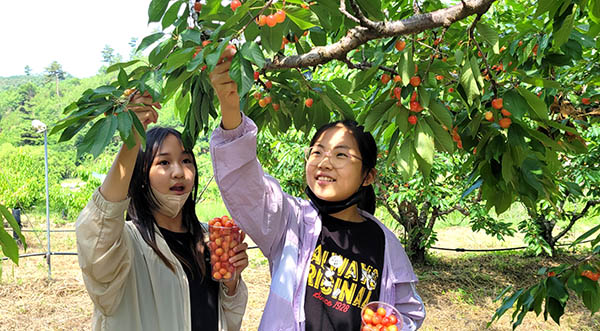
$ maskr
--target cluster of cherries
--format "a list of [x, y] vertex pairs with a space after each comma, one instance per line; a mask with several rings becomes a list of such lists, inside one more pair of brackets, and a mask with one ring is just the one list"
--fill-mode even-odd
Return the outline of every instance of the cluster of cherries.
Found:
[[400, 321], [394, 312], [389, 313], [383, 306], [379, 306], [376, 310], [366, 307], [363, 310], [362, 317], [363, 325], [360, 331], [395, 331], [399, 330], [398, 323], [399, 325]]
[[[496, 98], [492, 100], [492, 107], [497, 110], [500, 110], [501, 114], [505, 117], [502, 117], [498, 122], [499, 126], [505, 129], [509, 127], [512, 123], [512, 120], [510, 119], [511, 113], [503, 107], [503, 99], [501, 98]], [[487, 121], [494, 122], [494, 115], [492, 111], [487, 111], [484, 115], [484, 116]]]
[[209, 241], [207, 244], [211, 253], [211, 261], [212, 278], [216, 281], [228, 281], [233, 279], [235, 272], [235, 267], [229, 262], [229, 258], [236, 254], [233, 250], [241, 241], [241, 233], [239, 228], [232, 219], [227, 216], [212, 218], [209, 222]]

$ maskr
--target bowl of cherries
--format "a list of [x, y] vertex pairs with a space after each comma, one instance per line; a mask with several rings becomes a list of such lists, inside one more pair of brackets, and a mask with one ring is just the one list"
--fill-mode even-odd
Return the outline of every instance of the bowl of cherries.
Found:
[[362, 323], [361, 331], [397, 331], [402, 329], [402, 320], [397, 309], [391, 305], [380, 301], [373, 301], [364, 306], [361, 313]]

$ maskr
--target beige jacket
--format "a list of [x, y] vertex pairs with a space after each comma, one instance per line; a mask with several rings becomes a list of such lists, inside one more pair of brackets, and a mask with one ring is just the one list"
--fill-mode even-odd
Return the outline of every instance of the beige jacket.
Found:
[[[176, 273], [172, 272], [145, 242], [133, 223], [124, 221], [124, 215], [129, 203], [129, 199], [118, 202], [108, 202], [96, 189], [90, 201], [79, 216], [76, 225], [76, 231], [79, 262], [87, 290], [94, 304], [93, 323], [93, 330], [138, 330], [142, 331], [161, 330], [191, 330], [190, 302], [187, 277], [179, 262], [172, 253], [158, 230], [156, 237], [157, 246], [176, 268]], [[245, 283], [240, 281], [234, 296], [227, 296], [222, 285], [219, 294], [219, 331], [240, 330], [248, 295]]]

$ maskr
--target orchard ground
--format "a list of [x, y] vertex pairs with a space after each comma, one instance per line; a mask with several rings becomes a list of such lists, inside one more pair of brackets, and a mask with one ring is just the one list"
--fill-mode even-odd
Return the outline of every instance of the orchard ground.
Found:
[[[492, 301], [505, 286], [524, 287], [533, 283], [536, 272], [540, 267], [575, 261], [579, 255], [573, 252], [553, 258], [534, 257], [522, 252], [482, 253], [455, 253], [432, 251], [429, 265], [415, 267], [420, 280], [418, 288], [427, 309], [427, 318], [421, 330], [484, 330], [499, 303]], [[91, 324], [92, 304], [86, 292], [75, 256], [52, 256], [52, 281], [47, 281], [47, 267], [44, 257], [22, 258], [18, 267], [6, 261], [2, 263], [2, 276], [0, 286], [0, 330], [89, 330]], [[270, 279], [267, 261], [257, 248], [249, 251], [250, 265], [244, 274], [249, 290], [249, 300], [242, 330], [256, 330], [267, 296]], [[504, 241], [479, 233], [472, 232], [458, 216], [438, 224], [438, 247], [486, 248], [523, 246], [520, 237], [508, 238]], [[569, 300], [560, 326], [530, 313], [518, 330], [600, 330], [600, 314], [591, 315], [578, 299]], [[76, 250], [74, 233], [52, 233], [52, 251], [72, 252]], [[29, 246], [28, 253], [46, 251], [45, 233], [35, 234], [28, 232], [26, 236]], [[201, 219], [226, 214], [224, 207], [217, 202], [206, 201], [200, 211]], [[45, 216], [26, 215], [23, 220], [26, 227], [44, 228]], [[491, 326], [488, 330], [511, 330], [508, 313], [503, 318]], [[585, 220], [578, 232], [584, 231], [594, 220]], [[506, 217], [512, 217], [521, 212], [517, 209], [508, 212]], [[58, 227], [69, 229], [74, 225], [68, 222]]]

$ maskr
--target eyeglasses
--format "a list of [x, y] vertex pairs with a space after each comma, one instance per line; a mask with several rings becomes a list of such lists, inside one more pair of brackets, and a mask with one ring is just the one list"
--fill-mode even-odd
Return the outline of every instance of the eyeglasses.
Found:
[[327, 157], [332, 167], [338, 169], [344, 167], [351, 162], [353, 157], [354, 158], [359, 160], [363, 160], [361, 158], [354, 155], [350, 154], [346, 148], [335, 148], [330, 151], [326, 151], [322, 148], [317, 146], [313, 146], [305, 149], [305, 160], [307, 161], [307, 165], [317, 165], [323, 161], [325, 157]]

